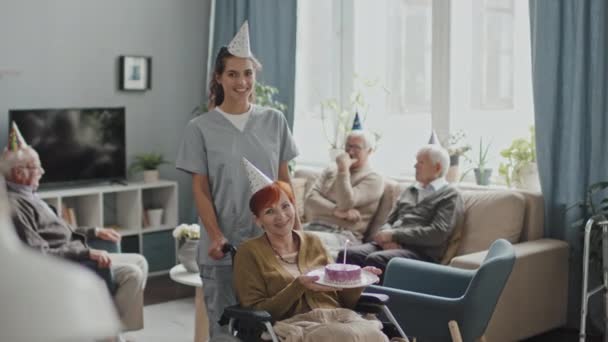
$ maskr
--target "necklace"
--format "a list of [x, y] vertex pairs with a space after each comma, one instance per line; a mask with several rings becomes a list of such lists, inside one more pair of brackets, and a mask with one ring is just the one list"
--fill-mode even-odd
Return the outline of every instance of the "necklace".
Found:
[[296, 251], [295, 261], [290, 261], [283, 258], [283, 257], [272, 245], [272, 244], [269, 239], [267, 234], [264, 234], [269, 245], [277, 257], [282, 261], [287, 264], [291, 264], [292, 265], [297, 264], [298, 260], [299, 253]]

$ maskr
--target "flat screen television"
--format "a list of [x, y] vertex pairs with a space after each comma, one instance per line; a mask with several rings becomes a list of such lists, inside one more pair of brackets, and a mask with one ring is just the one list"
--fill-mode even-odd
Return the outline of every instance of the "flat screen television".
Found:
[[55, 185], [59, 184], [110, 181], [124, 181], [126, 177], [126, 149], [125, 108], [120, 106], [115, 108], [77, 108], [55, 109], [29, 109], [9, 110], [9, 130], [13, 121], [17, 124], [26, 142], [38, 152], [45, 173], [41, 180], [41, 185]]

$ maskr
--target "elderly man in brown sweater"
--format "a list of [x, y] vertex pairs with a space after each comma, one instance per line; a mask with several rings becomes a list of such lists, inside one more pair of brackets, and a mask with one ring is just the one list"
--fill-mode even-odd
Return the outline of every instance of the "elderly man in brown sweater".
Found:
[[360, 244], [371, 219], [376, 211], [384, 188], [383, 177], [372, 169], [369, 162], [369, 158], [373, 151], [374, 137], [366, 130], [352, 130], [346, 138], [345, 151], [336, 157], [336, 164], [325, 169], [306, 198], [305, 205], [308, 216], [312, 218], [310, 223], [303, 228], [312, 231], [319, 236], [330, 253], [334, 254], [343, 247], [347, 239], [353, 244]]
[[[402, 257], [435, 262], [439, 262], [447, 247], [449, 239], [455, 227], [462, 217], [464, 209], [462, 196], [459, 191], [445, 180], [445, 175], [449, 166], [449, 153], [439, 145], [426, 145], [419, 150], [416, 157], [416, 183], [403, 191], [388, 217], [387, 222], [374, 237], [374, 242], [356, 246], [348, 250], [346, 259], [348, 263], [364, 266], [374, 266], [384, 270], [389, 260], [394, 257]], [[342, 250], [338, 256], [339, 261], [343, 258]]]

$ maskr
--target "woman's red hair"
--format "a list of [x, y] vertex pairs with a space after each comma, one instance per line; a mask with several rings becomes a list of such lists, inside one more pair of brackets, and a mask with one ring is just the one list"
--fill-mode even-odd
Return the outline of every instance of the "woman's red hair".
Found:
[[263, 188], [255, 193], [251, 198], [249, 202], [249, 206], [252, 213], [258, 218], [260, 212], [264, 209], [274, 205], [279, 201], [282, 190], [286, 194], [290, 202], [295, 206], [295, 199], [293, 193], [289, 184], [285, 182], [281, 181], [274, 181], [273, 183]]

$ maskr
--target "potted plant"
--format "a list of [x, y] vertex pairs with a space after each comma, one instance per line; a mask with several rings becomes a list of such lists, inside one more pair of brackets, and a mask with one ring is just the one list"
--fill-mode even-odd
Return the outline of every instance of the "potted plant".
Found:
[[446, 175], [446, 180], [450, 182], [454, 182], [458, 180], [459, 176], [459, 160], [461, 156], [465, 156], [466, 153], [471, 150], [471, 146], [463, 142], [466, 136], [463, 130], [459, 130], [454, 133], [450, 134], [447, 143], [441, 145], [446, 146], [450, 157], [450, 166]]
[[538, 173], [536, 161], [535, 139], [534, 126], [531, 126], [529, 139], [520, 138], [513, 140], [510, 147], [501, 151], [500, 155], [507, 160], [505, 163], [501, 163], [499, 167], [499, 174], [505, 177], [506, 182], [508, 186], [516, 186], [514, 187], [539, 191], [540, 185], [538, 178]]
[[198, 240], [200, 239], [200, 226], [197, 224], [181, 224], [173, 230], [173, 236], [178, 242], [180, 247], [177, 252], [177, 257], [180, 262], [189, 272], [198, 273], [199, 271], [197, 257]]
[[144, 181], [146, 183], [158, 181], [159, 177], [158, 167], [162, 164], [169, 164], [169, 162], [165, 160], [162, 154], [158, 153], [143, 153], [135, 155], [134, 160], [130, 166], [130, 173], [139, 171], [143, 171]]
[[[348, 104], [341, 104], [337, 99], [333, 98], [325, 99], [320, 103], [321, 109], [321, 116], [323, 132], [329, 144], [330, 154], [330, 160], [334, 161], [336, 155], [343, 152], [346, 135], [351, 131], [354, 118], [357, 112], [362, 120], [365, 118], [370, 106], [366, 103], [362, 88], [357, 87], [351, 92]], [[367, 91], [378, 86], [378, 81], [361, 79], [355, 74], [354, 79], [357, 83], [362, 85]], [[372, 132], [376, 142], [376, 147], [382, 135], [376, 132]]]
[[[472, 160], [465, 155], [463, 155], [468, 161], [474, 165], [472, 169], [474, 172], [477, 185], [489, 185], [492, 172], [492, 169], [487, 167], [488, 161], [488, 154], [491, 143], [484, 145], [483, 138], [480, 138], [479, 147], [479, 152], [476, 160]], [[461, 178], [462, 179], [471, 169], [466, 171]]]

